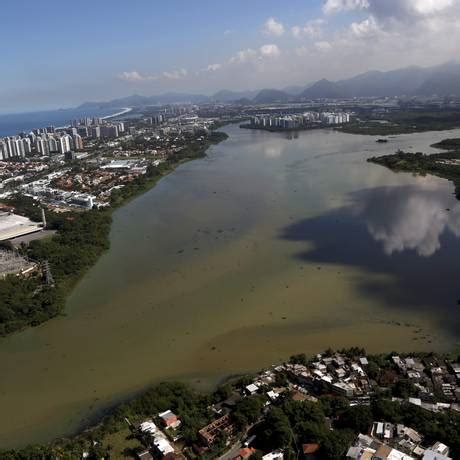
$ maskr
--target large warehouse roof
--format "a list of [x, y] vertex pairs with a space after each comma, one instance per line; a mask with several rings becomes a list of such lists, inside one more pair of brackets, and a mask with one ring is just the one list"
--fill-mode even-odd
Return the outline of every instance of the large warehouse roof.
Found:
[[6, 212], [0, 212], [0, 241], [6, 240], [38, 231], [42, 230], [41, 224], [33, 222], [29, 219], [25, 217], [10, 213]]

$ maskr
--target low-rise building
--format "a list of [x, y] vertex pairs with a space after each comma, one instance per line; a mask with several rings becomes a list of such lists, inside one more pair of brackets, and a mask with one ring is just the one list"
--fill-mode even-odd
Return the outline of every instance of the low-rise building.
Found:
[[158, 415], [161, 419], [163, 424], [166, 428], [171, 428], [175, 429], [177, 428], [181, 425], [181, 421], [178, 418], [171, 410], [168, 410], [163, 412], [158, 414]]
[[199, 431], [199, 435], [201, 439], [206, 446], [211, 446], [222, 432], [225, 434], [230, 435], [234, 432], [235, 428], [229, 414], [227, 414], [214, 421], [208, 425], [200, 430]]

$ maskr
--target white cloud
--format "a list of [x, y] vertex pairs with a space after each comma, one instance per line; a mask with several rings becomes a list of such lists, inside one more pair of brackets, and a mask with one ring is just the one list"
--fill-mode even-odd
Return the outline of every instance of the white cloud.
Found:
[[[327, 0], [323, 7], [324, 14], [330, 14], [337, 13], [343, 11], [357, 10], [361, 9], [365, 9], [369, 7], [369, 0]], [[378, 0], [382, 2], [387, 0]]]
[[135, 83], [144, 82], [155, 81], [163, 79], [170, 80], [177, 80], [182, 78], [188, 75], [187, 70], [183, 69], [178, 69], [168, 72], [164, 72], [159, 75], [144, 75], [139, 72], [135, 70], [131, 71], [125, 71], [118, 75], [118, 79], [128, 82]]
[[238, 52], [237, 52], [235, 56], [231, 57], [229, 61], [231, 63], [243, 63], [247, 62], [251, 60], [257, 56], [257, 51], [253, 49], [249, 48], [246, 49]]
[[453, 0], [412, 0], [413, 8], [418, 12], [422, 14], [432, 14], [445, 9], [453, 5]]
[[[290, 82], [310, 82], [323, 78], [334, 80], [346, 78], [371, 70], [388, 70], [415, 65], [424, 66], [437, 65], [450, 60], [458, 59], [458, 44], [460, 40], [460, 2], [419, 0], [368, 0], [364, 2], [335, 2], [335, 8], [360, 8], [359, 12], [349, 14], [343, 17], [337, 27], [335, 21], [328, 24], [327, 32], [300, 46], [286, 44], [279, 66], [284, 68], [278, 75], [280, 87]], [[290, 31], [297, 37], [303, 37], [303, 25], [298, 25]], [[281, 82], [281, 75], [288, 80]], [[325, 2], [332, 8], [332, 2]], [[271, 81], [271, 87], [276, 85]]]
[[314, 38], [320, 37], [322, 34], [322, 28], [325, 22], [323, 19], [314, 19], [316, 20], [309, 21], [303, 26], [294, 26], [291, 28], [291, 32], [294, 37], [297, 38], [307, 37]]
[[280, 56], [281, 52], [278, 46], [274, 44], [266, 44], [268, 45], [263, 45], [260, 49], [260, 54], [262, 57], [275, 58]]
[[423, 18], [435, 16], [440, 14], [445, 15], [452, 11], [455, 15], [455, 5], [458, 13], [458, 3], [453, 0], [387, 0], [383, 1], [379, 0], [367, 0], [369, 4], [367, 8], [372, 15], [381, 21], [385, 21], [389, 19], [409, 23], [416, 22]]
[[307, 55], [310, 51], [310, 49], [306, 46], [303, 46], [296, 48], [294, 51], [297, 56], [301, 57]]
[[281, 54], [279, 47], [275, 44], [267, 44], [262, 46], [257, 50], [250, 48], [245, 49], [238, 52], [234, 56], [229, 59], [228, 64], [239, 64], [254, 63], [266, 59], [279, 57]]
[[317, 50], [322, 52], [326, 52], [332, 49], [332, 44], [327, 41], [317, 41], [319, 42], [315, 42], [314, 45]]
[[264, 26], [264, 31], [267, 35], [276, 36], [282, 36], [284, 33], [284, 27], [282, 23], [278, 22], [272, 17], [266, 21], [266, 22]]
[[121, 80], [129, 82], [137, 82], [150, 81], [157, 80], [159, 76], [151, 75], [143, 75], [138, 72], [138, 71], [132, 70], [134, 71], [126, 71], [119, 74], [118, 78]]
[[369, 16], [369, 17], [361, 22], [353, 22], [350, 27], [351, 33], [357, 37], [368, 37], [376, 34], [379, 30], [379, 26], [376, 20], [373, 16]]
[[168, 72], [163, 72], [162, 76], [167, 79], [177, 80], [187, 76], [188, 73], [187, 70], [182, 68], [183, 69], [179, 69]]
[[215, 64], [211, 64], [207, 66], [205, 70], [209, 72], [214, 72], [222, 68], [222, 64], [216, 63]]
[[249, 42], [247, 47], [241, 49], [228, 59], [207, 64], [188, 73], [179, 69], [152, 75], [135, 70], [124, 72], [118, 76], [121, 80], [135, 84], [158, 80], [158, 87], [164, 88], [176, 86], [185, 79], [190, 90], [206, 92], [223, 88], [240, 89], [267, 87], [281, 87], [291, 84], [305, 84], [323, 78], [334, 80], [345, 78], [370, 70], [389, 70], [413, 65], [430, 66], [458, 58], [458, 44], [460, 40], [460, 1], [442, 0], [324, 0], [324, 8], [329, 12], [350, 11], [337, 21], [326, 16], [310, 21], [283, 25], [284, 36], [288, 30], [290, 37], [297, 37], [299, 41], [291, 40], [283, 41], [283, 49], [271, 39], [256, 46]]
[[298, 26], [294, 26], [291, 28], [291, 32], [294, 37], [299, 38], [302, 36], [302, 27]]
[[319, 53], [325, 53], [330, 51], [333, 49], [333, 45], [328, 41], [315, 41], [312, 45], [299, 47], [294, 50], [294, 54], [300, 57], [308, 56], [313, 58], [313, 56], [317, 57]]

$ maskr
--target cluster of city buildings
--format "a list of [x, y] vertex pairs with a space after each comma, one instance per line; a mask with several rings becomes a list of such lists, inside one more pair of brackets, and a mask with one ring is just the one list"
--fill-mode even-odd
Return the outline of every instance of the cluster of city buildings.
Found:
[[125, 123], [120, 121], [116, 122], [112, 122], [101, 118], [85, 118], [80, 120], [73, 120], [72, 125], [68, 130], [74, 135], [78, 135], [85, 139], [91, 139], [96, 140], [101, 138], [104, 139], [110, 139], [117, 138], [125, 132]]
[[35, 177], [46, 172], [49, 168], [49, 164], [43, 161], [25, 162], [27, 161], [0, 161], [0, 194], [4, 193], [8, 190], [14, 190], [18, 185], [31, 180]]
[[145, 120], [148, 124], [153, 125], [158, 125], [162, 124], [165, 120], [165, 115], [159, 113], [146, 118]]
[[36, 129], [28, 133], [21, 133], [17, 135], [0, 138], [0, 160], [20, 159], [32, 155], [43, 156], [65, 154], [72, 151], [79, 151], [84, 149], [84, 140], [89, 139], [96, 140], [101, 138], [106, 139], [116, 138], [126, 130], [123, 122], [111, 122], [98, 118], [90, 119], [74, 120], [71, 127], [63, 128], [56, 128], [52, 126]]
[[69, 211], [76, 208], [81, 209], [92, 209], [96, 202], [96, 196], [91, 193], [87, 193], [76, 188], [69, 187], [68, 189], [56, 187], [52, 185], [56, 180], [57, 184], [66, 174], [70, 174], [76, 182], [80, 176], [72, 174], [70, 170], [65, 170], [58, 173], [52, 173], [41, 179], [36, 180], [26, 184], [21, 185], [18, 189], [23, 195], [34, 199], [52, 211], [59, 212]]
[[251, 127], [270, 128], [284, 129], [288, 130], [305, 128], [319, 126], [335, 126], [350, 122], [350, 114], [346, 112], [321, 112], [311, 111], [300, 114], [278, 115], [266, 115], [262, 114], [250, 118], [249, 124]]
[[276, 367], [275, 372], [281, 373], [286, 373], [292, 381], [298, 383], [300, 391], [306, 390], [311, 394], [319, 394], [330, 393], [350, 399], [353, 403], [368, 404], [372, 390], [371, 383], [365, 369], [368, 364], [367, 358], [363, 356], [357, 360], [351, 360], [340, 354], [336, 354], [332, 356], [317, 355], [316, 359], [311, 362], [307, 365], [291, 363], [286, 363]]
[[423, 447], [422, 443], [423, 439], [422, 435], [412, 428], [399, 424], [394, 424], [383, 421], [375, 421], [368, 434], [359, 434], [353, 446], [348, 449], [346, 457], [349, 460], [415, 460], [419, 459], [424, 460], [453, 460], [449, 456], [449, 447], [441, 442], [436, 442], [432, 445], [428, 447]]
[[408, 402], [431, 412], [438, 412], [452, 409], [460, 412], [460, 364], [456, 363], [445, 363], [435, 358], [423, 360], [415, 357], [410, 357], [402, 358], [396, 355], [392, 359], [400, 375], [412, 383], [417, 392], [417, 397], [409, 397]]
[[[109, 205], [113, 191], [124, 187], [137, 178], [146, 174], [149, 166], [157, 167], [170, 157], [179, 153], [191, 143], [202, 143], [215, 120], [196, 117], [194, 107], [172, 107], [160, 112], [153, 112], [147, 118], [125, 122], [96, 118], [85, 118], [72, 121], [69, 127], [61, 128], [47, 127], [0, 139], [0, 199], [6, 199], [18, 193], [33, 199], [41, 206], [56, 212], [86, 210]], [[25, 227], [16, 225], [9, 233], [0, 231], [0, 241], [13, 239], [23, 234]], [[10, 212], [8, 218], [0, 214], [0, 229], [8, 227], [10, 222], [22, 218]], [[26, 228], [42, 230], [41, 224], [32, 223]]]
[[[185, 109], [176, 109], [165, 113], [152, 115], [152, 123], [134, 119], [127, 123], [104, 120], [99, 118], [87, 118], [72, 121], [71, 126], [57, 129], [51, 127], [36, 129], [30, 132], [0, 139], [0, 200], [9, 198], [17, 194], [33, 199], [37, 206], [52, 212], [85, 211], [110, 205], [114, 191], [120, 190], [147, 173], [149, 166], [157, 167], [170, 157], [179, 153], [192, 142], [202, 143], [214, 120], [198, 118]], [[16, 248], [25, 243], [51, 235], [54, 231], [46, 228], [45, 221], [35, 222], [24, 216], [5, 201], [5, 207], [0, 202], [0, 242], [7, 242]], [[31, 261], [5, 245], [6, 249], [0, 251], [0, 278], [10, 275], [26, 276], [41, 268], [35, 261]]]
[[165, 159], [161, 158], [136, 158], [135, 160], [117, 159], [110, 157], [99, 156], [95, 158], [88, 158], [88, 154], [83, 155], [73, 154], [71, 159], [78, 162], [81, 170], [77, 172], [62, 159], [62, 167], [52, 171], [41, 170], [39, 174], [28, 176], [28, 180], [21, 176], [13, 176], [11, 184], [0, 196], [6, 198], [10, 195], [18, 192], [35, 200], [42, 205], [53, 211], [58, 212], [80, 209], [91, 209], [95, 206], [100, 207], [109, 205], [112, 191], [124, 186], [136, 178], [146, 173], [149, 164], [157, 166]]
[[[266, 402], [263, 413], [267, 414], [272, 406], [287, 398], [297, 401], [310, 401], [316, 403], [321, 395], [333, 395], [348, 399], [350, 405], [369, 405], [372, 396], [378, 388], [380, 392], [383, 386], [368, 375], [369, 361], [365, 355], [353, 357], [342, 353], [329, 353], [318, 355], [310, 361], [301, 363], [295, 359], [262, 371], [243, 386], [233, 388], [233, 392], [227, 399], [211, 405], [210, 409], [214, 416], [211, 422], [197, 431], [199, 441], [189, 453], [180, 442], [180, 422], [177, 416], [170, 411], [158, 415], [157, 420], [169, 440], [168, 448], [163, 448], [167, 444], [156, 441], [146, 449], [139, 451], [138, 458], [149, 459], [156, 453], [164, 458], [173, 451], [176, 459], [205, 454], [221, 439], [227, 439], [227, 451], [222, 458], [231, 459], [243, 459], [251, 457], [257, 452], [253, 445], [256, 437], [239, 433], [232, 415], [239, 402], [243, 399], [262, 394]], [[367, 432], [359, 434], [346, 453], [346, 458], [352, 460], [451, 460], [449, 447], [441, 442], [426, 443], [423, 435], [411, 427], [382, 420], [376, 420], [370, 425]], [[402, 358], [395, 355], [391, 357], [392, 369], [383, 372], [394, 372], [398, 379], [414, 378], [421, 379], [414, 372], [424, 373], [433, 382], [433, 377], [441, 388], [445, 380], [460, 382], [460, 366], [456, 364], [446, 364], [442, 365], [438, 362], [411, 357]], [[315, 458], [314, 454], [321, 448], [320, 443], [301, 445], [305, 458]], [[153, 422], [149, 418], [137, 428], [144, 432], [147, 426], [154, 439], [165, 435], [158, 433], [158, 427], [151, 428]], [[280, 460], [285, 457], [282, 448], [275, 451], [263, 453], [261, 458], [268, 460]], [[438, 368], [443, 368], [442, 381], [429, 375], [439, 375]], [[460, 410], [458, 405], [452, 404], [442, 410]], [[332, 420], [325, 419], [325, 423], [332, 429]], [[448, 393], [444, 393], [444, 397], [453, 397]], [[174, 424], [174, 431], [170, 431], [170, 425]], [[433, 409], [422, 405], [427, 410]]]

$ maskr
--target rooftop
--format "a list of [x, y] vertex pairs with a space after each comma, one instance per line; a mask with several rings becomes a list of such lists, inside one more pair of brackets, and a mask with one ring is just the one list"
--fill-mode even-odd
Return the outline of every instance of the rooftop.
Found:
[[16, 237], [39, 231], [42, 229], [41, 224], [33, 222], [28, 218], [11, 213], [5, 212], [0, 212], [0, 241], [7, 240]]

